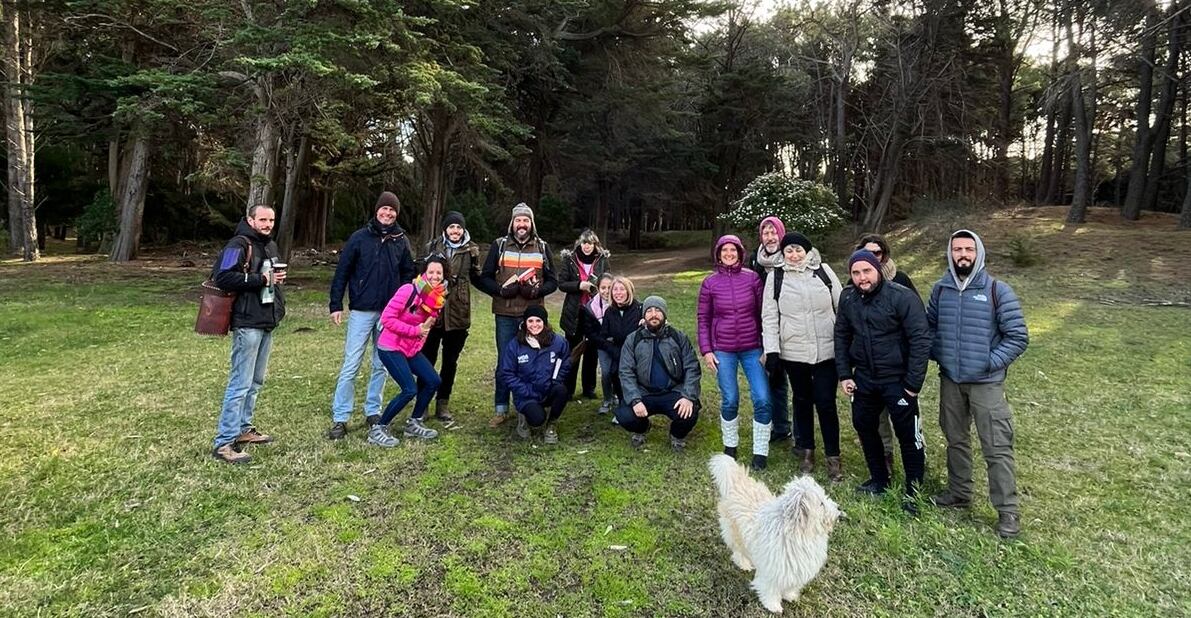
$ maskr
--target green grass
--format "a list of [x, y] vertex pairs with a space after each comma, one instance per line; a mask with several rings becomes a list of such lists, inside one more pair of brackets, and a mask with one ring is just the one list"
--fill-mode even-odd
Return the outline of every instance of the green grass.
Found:
[[[626, 433], [594, 414], [595, 402], [567, 407], [556, 448], [486, 428], [491, 396], [492, 319], [481, 301], [454, 399], [461, 427], [428, 444], [404, 442], [391, 452], [365, 446], [356, 415], [347, 441], [332, 443], [323, 438], [344, 333], [325, 320], [326, 267], [297, 270], [289, 317], [279, 331], [256, 419], [279, 442], [253, 450], [254, 464], [245, 468], [221, 465], [208, 455], [227, 370], [227, 340], [194, 336], [192, 289], [201, 270], [120, 268], [73, 260], [64, 264], [0, 265], [0, 526], [0, 614], [15, 616], [199, 615], [590, 616], [764, 616], [743, 574], [732, 567], [718, 534], [705, 458], [719, 449], [714, 380], [704, 378], [706, 414], [684, 454], [675, 456], [655, 429], [644, 453], [630, 450]], [[1191, 539], [1186, 511], [1191, 485], [1191, 315], [1183, 308], [1101, 304], [1092, 297], [1095, 280], [1115, 293], [1161, 290], [1153, 278], [1118, 278], [1114, 266], [1090, 281], [1060, 268], [1053, 257], [1035, 270], [996, 269], [1023, 296], [1032, 334], [1031, 350], [1012, 368], [1008, 390], [1015, 412], [1024, 533], [1020, 542], [999, 542], [991, 531], [996, 516], [984, 500], [967, 513], [925, 509], [919, 519], [906, 519], [894, 498], [876, 502], [852, 496], [851, 486], [863, 480], [861, 456], [841, 400], [846, 485], [828, 488], [851, 518], [837, 528], [825, 570], [786, 611], [794, 615], [1175, 616], [1191, 614]], [[664, 293], [679, 326], [691, 333], [699, 273], [683, 273], [646, 291]], [[924, 395], [930, 490], [938, 489], [946, 471], [936, 418], [937, 384], [933, 376]], [[903, 263], [923, 289], [940, 270], [936, 244], [905, 234]], [[789, 452], [777, 450], [763, 479], [778, 486], [795, 470]]]

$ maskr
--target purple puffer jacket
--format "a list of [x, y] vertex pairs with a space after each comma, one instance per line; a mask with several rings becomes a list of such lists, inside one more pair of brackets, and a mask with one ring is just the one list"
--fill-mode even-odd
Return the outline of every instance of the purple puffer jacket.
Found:
[[[726, 235], [717, 240], [713, 254], [716, 271], [704, 279], [700, 290], [697, 309], [698, 343], [701, 355], [712, 351], [731, 352], [741, 352], [760, 348], [762, 344], [760, 322], [760, 312], [763, 283], [757, 273], [743, 266], [743, 261], [746, 256], [742, 242], [735, 235]], [[719, 258], [721, 248], [729, 243], [735, 245], [741, 259], [731, 267], [723, 265]]]

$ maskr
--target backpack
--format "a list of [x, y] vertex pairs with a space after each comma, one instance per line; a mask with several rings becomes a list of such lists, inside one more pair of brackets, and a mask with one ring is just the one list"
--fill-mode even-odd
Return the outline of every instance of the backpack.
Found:
[[[832, 292], [833, 285], [823, 266], [821, 265], [811, 272], [816, 277], [820, 279], [827, 288], [832, 302], [833, 311], [838, 311], [835, 298]], [[777, 302], [780, 298], [784, 273], [784, 269], [780, 268], [774, 268], [772, 275], [774, 283], [773, 298]]]
[[[222, 250], [216, 257], [208, 277], [201, 285], [201, 294], [199, 304], [199, 309], [194, 329], [197, 334], [203, 335], [226, 336], [230, 329], [231, 314], [237, 297], [237, 293], [220, 289], [214, 280], [222, 255]], [[243, 238], [246, 242], [246, 257], [241, 269], [247, 276], [250, 267], [252, 256], [252, 243], [246, 236], [240, 235], [236, 238]]]

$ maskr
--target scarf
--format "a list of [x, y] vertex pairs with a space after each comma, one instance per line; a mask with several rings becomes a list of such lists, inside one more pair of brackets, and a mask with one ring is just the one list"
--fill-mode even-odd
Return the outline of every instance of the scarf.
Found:
[[455, 253], [460, 249], [467, 245], [470, 241], [470, 233], [465, 229], [463, 235], [458, 243], [452, 243], [444, 232], [443, 237], [443, 242], [445, 249], [445, 255], [448, 260], [452, 259]]
[[811, 272], [819, 268], [821, 264], [821, 257], [817, 248], [812, 248], [798, 265], [791, 265], [783, 261], [783, 269], [788, 272]]
[[591, 254], [584, 254], [580, 248], [576, 247], [574, 250], [574, 254], [579, 262], [586, 264], [593, 264], [599, 256], [600, 252], [599, 248], [594, 248]]
[[431, 316], [437, 316], [445, 304], [447, 289], [447, 284], [444, 282], [437, 285], [432, 285], [428, 282], [419, 274], [413, 281], [417, 302], [420, 309]]
[[537, 338], [527, 332], [525, 337], [527, 346], [528, 345], [533, 349], [541, 349], [541, 344]]
[[768, 252], [763, 244], [757, 249], [756, 262], [768, 270], [782, 266], [784, 261], [783, 252], [779, 250], [772, 253]]
[[892, 258], [888, 258], [882, 265], [882, 272], [883, 278], [890, 281], [894, 280], [897, 273], [897, 268], [896, 264]]

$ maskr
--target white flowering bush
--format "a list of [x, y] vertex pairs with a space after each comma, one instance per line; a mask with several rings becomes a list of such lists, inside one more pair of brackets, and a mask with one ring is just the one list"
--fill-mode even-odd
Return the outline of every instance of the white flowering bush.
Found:
[[781, 219], [788, 231], [798, 231], [809, 236], [819, 236], [840, 226], [846, 221], [846, 213], [839, 208], [836, 194], [827, 186], [810, 181], [791, 178], [779, 172], [772, 172], [757, 177], [745, 188], [741, 198], [735, 202], [733, 209], [718, 216], [720, 220], [741, 231], [755, 231], [761, 220], [772, 215]]

